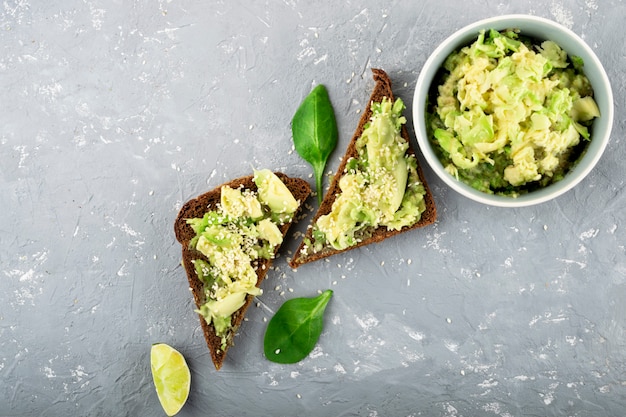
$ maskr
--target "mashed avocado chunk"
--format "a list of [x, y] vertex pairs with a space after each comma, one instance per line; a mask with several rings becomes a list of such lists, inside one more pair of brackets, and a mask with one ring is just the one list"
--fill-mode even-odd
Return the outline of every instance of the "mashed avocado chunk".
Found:
[[372, 102], [372, 117], [355, 144], [358, 156], [349, 160], [339, 183], [340, 192], [332, 206], [331, 212], [320, 217], [314, 226], [313, 235], [316, 243], [309, 245], [309, 250], [316, 252], [327, 246], [340, 250], [357, 244], [368, 231], [381, 226], [396, 230], [416, 223], [425, 209], [424, 195], [426, 190], [419, 179], [415, 155], [406, 153], [409, 145], [401, 135], [401, 129], [406, 120], [401, 114], [405, 107], [400, 98], [393, 103], [385, 97], [380, 103]]
[[231, 315], [243, 306], [248, 295], [257, 296], [263, 292], [257, 286], [258, 278], [256, 268], [260, 259], [270, 259], [274, 254], [275, 248], [282, 243], [283, 239], [279, 226], [291, 220], [298, 207], [298, 203], [289, 190], [275, 174], [269, 170], [255, 171], [256, 191], [226, 186], [221, 187], [221, 201], [217, 208], [208, 212], [201, 218], [188, 219], [187, 223], [191, 226], [196, 234], [189, 246], [201, 253], [205, 257], [193, 260], [195, 271], [204, 287], [205, 303], [196, 311], [203, 316], [208, 324], [213, 324], [217, 335], [222, 338], [222, 347], [226, 345], [228, 332], [231, 330]]
[[432, 140], [438, 149], [440, 158], [449, 173], [479, 190], [513, 197], [561, 179], [583, 152], [587, 141], [591, 139], [589, 129], [594, 118], [600, 116], [589, 81], [584, 75], [580, 58], [569, 59], [565, 51], [552, 41], [546, 41], [536, 44], [511, 30], [500, 32], [491, 30], [480, 32], [477, 41], [448, 56], [444, 65], [442, 82], [438, 87], [436, 99], [427, 118]]

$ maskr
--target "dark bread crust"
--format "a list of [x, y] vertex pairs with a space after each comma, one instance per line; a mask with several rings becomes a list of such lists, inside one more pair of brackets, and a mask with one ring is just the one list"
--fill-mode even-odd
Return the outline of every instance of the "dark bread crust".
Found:
[[[232, 188], [242, 187], [256, 192], [257, 188], [252, 176], [235, 179], [195, 198], [185, 203], [179, 212], [174, 224], [174, 230], [177, 240], [182, 244], [182, 262], [196, 306], [199, 308], [205, 301], [203, 284], [196, 275], [192, 260], [199, 259], [207, 260], [205, 256], [196, 250], [189, 248], [189, 242], [196, 234], [186, 220], [192, 218], [201, 218], [208, 211], [216, 208], [221, 198], [221, 187], [226, 184]], [[208, 324], [202, 316], [198, 315], [207, 345], [210, 351], [213, 362], [217, 371], [221, 368], [228, 349], [233, 343], [233, 337], [244, 319], [246, 311], [255, 297], [248, 295], [244, 304], [232, 317], [232, 330], [228, 337], [228, 343], [225, 349], [221, 349], [221, 338], [216, 335], [214, 327]], [[276, 174], [291, 192], [300, 205], [298, 212], [310, 194], [311, 188], [307, 181], [302, 179], [289, 177], [282, 173], [278, 172]], [[272, 260], [260, 259], [256, 270], [258, 278], [256, 287], [260, 286], [272, 264]], [[287, 223], [279, 227], [284, 237], [286, 235], [291, 223]], [[293, 218], [296, 218], [298, 213], [295, 213]]]
[[[411, 226], [406, 226], [399, 230], [389, 230], [384, 227], [375, 228], [369, 237], [350, 247], [342, 250], [337, 250], [330, 248], [325, 248], [317, 253], [309, 254], [301, 253], [305, 246], [305, 239], [312, 240], [312, 227], [308, 228], [304, 238], [288, 265], [294, 269], [304, 264], [373, 243], [379, 242], [397, 234], [434, 223], [436, 219], [436, 208], [432, 194], [426, 182], [422, 169], [418, 163], [418, 175], [426, 191], [424, 198], [426, 208], [418, 222]], [[358, 156], [356, 146], [357, 139], [361, 137], [366, 123], [370, 120], [372, 113], [370, 106], [372, 102], [380, 102], [385, 96], [393, 101], [395, 100], [388, 75], [382, 69], [372, 69], [374, 79], [376, 83], [369, 100], [345, 154], [332, 180], [329, 188], [311, 224], [315, 223], [320, 216], [327, 214], [331, 211], [332, 205], [340, 192], [339, 181], [343, 175], [346, 165], [350, 158]], [[408, 154], [416, 155], [411, 145], [407, 129], [404, 124], [400, 134], [409, 144]]]

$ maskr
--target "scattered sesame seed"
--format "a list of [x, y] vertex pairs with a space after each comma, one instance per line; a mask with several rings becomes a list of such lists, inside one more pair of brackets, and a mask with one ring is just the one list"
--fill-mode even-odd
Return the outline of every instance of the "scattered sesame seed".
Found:
[[465, 375], [465, 371], [463, 369], [462, 371], [461, 369], [460, 374], [464, 376]]
[[267, 317], [263, 317], [263, 321], [266, 322], [267, 322]]
[[282, 291], [278, 294], [281, 296], [282, 296], [286, 293], [283, 291]]
[[292, 293], [294, 292], [294, 289], [292, 288], [288, 288], [288, 291]]
[[298, 393], [296, 396], [299, 400], [300, 399], [302, 398], [302, 395]]
[[446, 318], [446, 322], [449, 324], [453, 321], [449, 318]]
[[381, 261], [380, 265], [383, 266], [384, 266], [385, 262], [386, 261]]
[[412, 260], [410, 259], [409, 260], [408, 258], [407, 263], [409, 266], [412, 262]]
[[332, 283], [333, 285], [337, 285], [337, 281], [333, 281]]
[[280, 354], [281, 350], [280, 349], [276, 349], [275, 352], [276, 355]]

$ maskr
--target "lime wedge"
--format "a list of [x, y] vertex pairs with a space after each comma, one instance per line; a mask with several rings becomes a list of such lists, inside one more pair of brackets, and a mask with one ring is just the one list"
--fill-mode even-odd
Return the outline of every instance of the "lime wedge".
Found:
[[190, 388], [191, 376], [188, 366], [182, 354], [167, 344], [162, 343], [152, 344], [150, 356], [152, 375], [158, 397], [161, 404], [165, 412], [169, 416], [173, 416], [177, 414], [183, 406], [187, 400]]

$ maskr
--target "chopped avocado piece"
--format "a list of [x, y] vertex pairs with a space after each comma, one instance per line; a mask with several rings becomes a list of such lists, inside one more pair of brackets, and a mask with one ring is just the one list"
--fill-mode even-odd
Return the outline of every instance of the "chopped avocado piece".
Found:
[[272, 171], [265, 169], [264, 170], [254, 171], [254, 181], [258, 188], [259, 201], [270, 208], [271, 212], [277, 214], [285, 214], [289, 215], [294, 213], [299, 206], [299, 204], [285, 185]]
[[234, 189], [228, 186], [224, 186], [221, 190], [221, 202], [222, 208], [225, 214], [233, 218], [242, 217], [249, 217], [253, 219], [257, 219], [263, 217], [263, 212], [259, 200], [252, 193], [244, 193], [238, 189]]
[[275, 246], [281, 244], [283, 240], [282, 232], [280, 230], [277, 225], [268, 218], [258, 222], [257, 229], [259, 233], [259, 237], [268, 241], [271, 246]]
[[372, 117], [365, 127], [361, 136], [356, 142], [357, 157], [350, 160], [339, 182], [340, 193], [336, 198], [329, 213], [319, 217], [314, 227], [313, 236], [316, 242], [306, 246], [313, 252], [321, 250], [325, 245], [340, 250], [356, 245], [367, 230], [382, 227], [397, 229], [415, 224], [420, 219], [425, 207], [424, 199], [425, 189], [419, 180], [417, 172], [417, 163], [414, 155], [407, 155], [408, 144], [401, 134], [401, 129], [406, 120], [401, 114], [405, 107], [401, 99], [392, 102], [386, 97], [380, 102], [371, 103]]
[[578, 99], [573, 102], [571, 111], [570, 116], [573, 120], [584, 121], [582, 122], [589, 121], [600, 116], [600, 112], [598, 107], [594, 99], [590, 96], [586, 96]]

